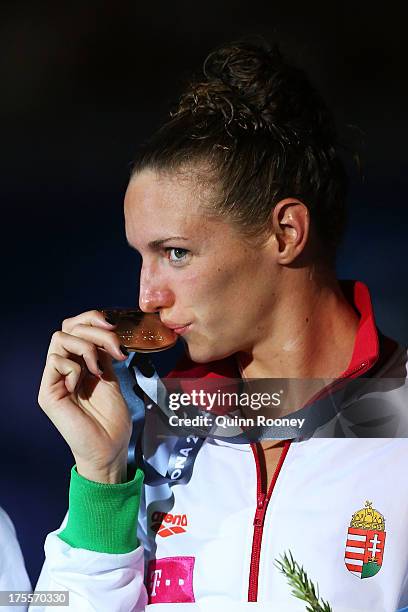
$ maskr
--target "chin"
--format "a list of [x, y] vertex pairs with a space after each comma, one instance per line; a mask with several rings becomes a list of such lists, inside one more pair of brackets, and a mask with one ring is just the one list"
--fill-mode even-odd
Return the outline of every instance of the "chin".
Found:
[[201, 345], [199, 343], [193, 342], [189, 342], [185, 341], [185, 346], [187, 354], [192, 361], [199, 364], [203, 364], [208, 363], [214, 361], [220, 360], [234, 354], [235, 351], [226, 352], [225, 350], [221, 350], [222, 346], [212, 346], [209, 344], [205, 345], [204, 341]]

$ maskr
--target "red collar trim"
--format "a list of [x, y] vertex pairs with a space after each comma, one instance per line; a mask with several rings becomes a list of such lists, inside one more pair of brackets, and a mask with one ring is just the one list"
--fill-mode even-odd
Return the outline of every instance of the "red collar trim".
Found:
[[341, 281], [341, 287], [345, 296], [357, 311], [360, 316], [360, 320], [357, 330], [353, 352], [350, 363], [347, 368], [338, 378], [351, 378], [361, 375], [369, 370], [377, 361], [379, 357], [379, 341], [370, 294], [367, 286], [363, 283], [359, 281]]
[[[365, 284], [359, 281], [341, 281], [340, 284], [344, 294], [360, 316], [352, 357], [347, 369], [338, 378], [353, 378], [367, 372], [376, 362], [379, 357], [379, 342], [369, 290]], [[235, 360], [231, 357], [205, 364], [196, 364], [185, 357], [175, 369], [166, 376], [170, 378], [241, 378]]]

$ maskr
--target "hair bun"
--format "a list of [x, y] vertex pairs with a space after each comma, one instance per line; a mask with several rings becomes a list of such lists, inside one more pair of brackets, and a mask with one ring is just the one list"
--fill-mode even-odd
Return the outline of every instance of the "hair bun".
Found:
[[203, 70], [205, 79], [192, 83], [182, 97], [176, 115], [193, 114], [199, 119], [197, 123], [198, 131], [222, 116], [222, 127], [232, 136], [236, 130], [242, 131], [271, 133], [279, 141], [293, 144], [308, 141], [308, 133], [313, 132], [314, 137], [323, 134], [331, 140], [334, 134], [329, 116], [324, 111], [325, 105], [320, 101], [316, 104], [318, 95], [303, 73], [294, 66], [287, 64], [276, 45], [272, 47], [265, 42], [240, 42], [221, 47], [210, 54], [204, 62]]
[[251, 44], [238, 43], [215, 51], [208, 56], [204, 63], [203, 70], [209, 82], [221, 83], [232, 91], [242, 102], [246, 102], [252, 109], [262, 112], [267, 104], [268, 81], [274, 71], [274, 63], [282, 59], [276, 46], [273, 50]]
[[205, 116], [210, 121], [222, 116], [223, 120], [223, 126], [230, 134], [235, 129], [255, 131], [267, 126], [262, 116], [268, 102], [267, 81], [270, 77], [274, 56], [280, 56], [277, 49], [271, 52], [262, 47], [253, 44], [240, 42], [223, 47], [211, 53], [206, 59], [203, 66], [205, 80], [200, 80], [192, 83], [182, 97], [176, 115], [191, 113], [201, 120], [197, 127], [204, 127], [206, 123]]

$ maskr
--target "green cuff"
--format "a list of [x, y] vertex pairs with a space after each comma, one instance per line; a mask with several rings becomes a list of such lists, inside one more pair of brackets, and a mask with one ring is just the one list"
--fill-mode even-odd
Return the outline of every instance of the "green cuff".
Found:
[[79, 475], [75, 465], [71, 471], [71, 479], [69, 497], [69, 510], [68, 521], [63, 531], [58, 534], [60, 538], [72, 547], [107, 553], [126, 553], [135, 549], [140, 545], [137, 536], [137, 522], [141, 492], [144, 475], [142, 469], [137, 469], [134, 479], [126, 483], [114, 484], [108, 484], [91, 481]]

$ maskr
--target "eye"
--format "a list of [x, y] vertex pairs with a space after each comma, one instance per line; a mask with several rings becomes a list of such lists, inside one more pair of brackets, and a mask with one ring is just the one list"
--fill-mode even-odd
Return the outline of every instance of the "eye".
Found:
[[185, 263], [190, 253], [188, 250], [181, 248], [177, 248], [169, 247], [165, 249], [168, 257], [169, 261], [176, 264], [181, 263]]

